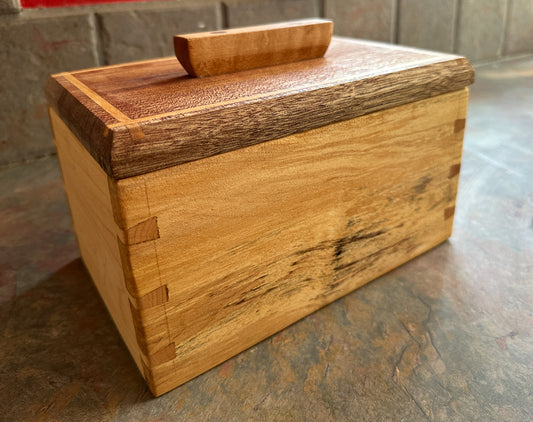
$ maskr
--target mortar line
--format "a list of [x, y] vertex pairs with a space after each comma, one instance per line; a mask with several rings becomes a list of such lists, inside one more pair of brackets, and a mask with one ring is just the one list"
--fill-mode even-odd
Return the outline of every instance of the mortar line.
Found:
[[401, 11], [400, 13], [401, 5], [401, 0], [395, 0], [393, 4], [393, 24], [394, 26], [391, 31], [392, 41], [395, 44], [399, 44], [400, 40], [400, 23]]
[[504, 27], [502, 31], [500, 45], [500, 53], [498, 57], [500, 58], [504, 56], [504, 52], [505, 48], [506, 40], [508, 37], [508, 32], [510, 25], [511, 9], [512, 1], [514, 0], [507, 0], [506, 3], [504, 13], [505, 13], [503, 21], [504, 23]]
[[92, 13], [91, 15], [94, 27], [94, 42], [96, 47], [96, 51], [98, 60], [98, 66], [104, 66], [106, 63], [104, 56], [102, 37], [102, 27], [101, 20], [98, 18], [97, 13]]
[[220, 5], [220, 11], [221, 23], [222, 29], [228, 29], [229, 27], [229, 15], [228, 8], [225, 2], [223, 1], [219, 3]]
[[326, 0], [317, 0], [318, 2], [318, 14], [321, 18], [325, 18], [326, 12], [326, 3], [325, 5]]
[[460, 29], [459, 31], [460, 24], [461, 10], [461, 6], [462, 0], [456, 0], [454, 4], [454, 13], [452, 23], [452, 51], [457, 54], [458, 46], [458, 40]]

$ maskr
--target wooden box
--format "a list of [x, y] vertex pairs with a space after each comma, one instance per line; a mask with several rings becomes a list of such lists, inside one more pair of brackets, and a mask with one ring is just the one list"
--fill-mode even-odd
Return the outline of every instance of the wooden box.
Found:
[[68, 199], [82, 257], [126, 344], [155, 396], [163, 394], [447, 239], [451, 233], [460, 164], [468, 93], [466, 86], [473, 82], [474, 72], [466, 58], [402, 47], [334, 37], [325, 57], [205, 78], [189, 78], [175, 57], [59, 74], [50, 77], [47, 87], [51, 121]]

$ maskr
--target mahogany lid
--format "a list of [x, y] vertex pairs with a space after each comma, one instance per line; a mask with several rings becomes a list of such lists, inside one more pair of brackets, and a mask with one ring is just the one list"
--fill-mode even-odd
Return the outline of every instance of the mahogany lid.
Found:
[[45, 89], [50, 104], [110, 177], [118, 179], [139, 175], [226, 152], [348, 119], [464, 88], [474, 82], [474, 69], [465, 57], [373, 42], [334, 37], [325, 56], [320, 58], [202, 78], [190, 77], [175, 57], [166, 58], [57, 74], [50, 77]]

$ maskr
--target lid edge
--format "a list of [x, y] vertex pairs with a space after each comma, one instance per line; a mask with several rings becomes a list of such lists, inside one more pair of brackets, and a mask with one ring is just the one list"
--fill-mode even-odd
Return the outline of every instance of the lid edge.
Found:
[[[115, 179], [127, 178], [201, 159], [349, 119], [464, 88], [474, 82], [474, 69], [466, 57], [446, 55], [435, 58], [435, 62], [334, 85], [253, 102], [239, 103], [232, 107], [215, 108], [192, 114], [181, 114], [134, 122], [119, 119], [69, 80], [66, 73], [50, 76], [45, 90], [50, 104], [109, 176]], [[206, 127], [210, 129], [202, 135], [201, 129]]]
[[[461, 57], [396, 72], [372, 77], [324, 88], [277, 97], [231, 107], [218, 108], [195, 114], [166, 117], [157, 121], [138, 122], [144, 135], [132, 143], [126, 127], [121, 126], [115, 136], [111, 156], [112, 177], [119, 179], [135, 176], [190, 162], [338, 122], [462, 89], [474, 82], [474, 70], [466, 58]], [[211, 128], [202, 136], [201, 129], [206, 127]]]

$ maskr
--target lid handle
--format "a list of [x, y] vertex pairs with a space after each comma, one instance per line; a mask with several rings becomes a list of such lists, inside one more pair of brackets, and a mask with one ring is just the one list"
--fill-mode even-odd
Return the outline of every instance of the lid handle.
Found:
[[174, 47], [176, 56], [184, 68], [190, 75], [198, 77], [210, 76], [287, 63], [321, 57], [325, 54], [331, 40], [333, 29], [333, 22], [321, 19], [310, 19], [283, 23], [199, 33], [174, 36]]

